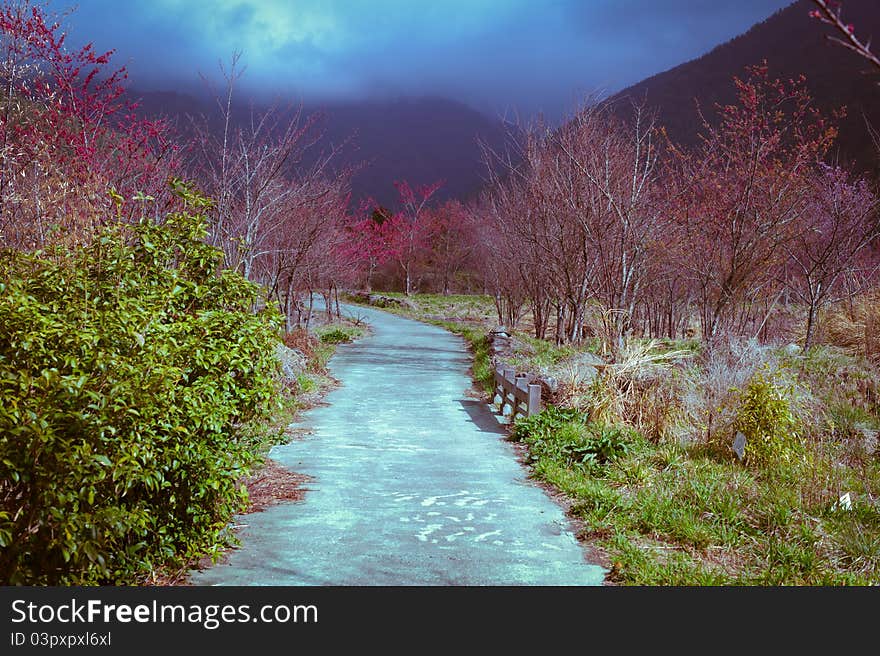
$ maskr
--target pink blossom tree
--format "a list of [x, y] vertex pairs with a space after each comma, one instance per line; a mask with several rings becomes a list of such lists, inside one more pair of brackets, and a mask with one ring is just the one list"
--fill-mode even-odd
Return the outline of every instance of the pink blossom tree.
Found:
[[404, 280], [404, 289], [407, 296], [412, 295], [415, 269], [434, 231], [426, 211], [429, 202], [442, 185], [442, 181], [413, 188], [405, 181], [399, 181], [394, 183], [398, 193], [402, 209], [391, 217], [391, 230], [394, 258], [400, 267]]

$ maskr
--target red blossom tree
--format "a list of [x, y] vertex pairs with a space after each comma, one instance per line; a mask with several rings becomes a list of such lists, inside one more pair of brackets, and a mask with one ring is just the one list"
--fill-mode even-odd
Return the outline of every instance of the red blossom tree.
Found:
[[476, 246], [476, 229], [472, 215], [461, 202], [453, 200], [429, 211], [429, 217], [431, 238], [431, 250], [428, 263], [437, 279], [437, 287], [445, 296], [450, 294], [453, 282], [467, 268], [472, 265]]
[[723, 330], [741, 332], [763, 326], [774, 295], [775, 274], [785, 261], [786, 243], [797, 230], [809, 209], [806, 181], [831, 146], [837, 131], [813, 106], [803, 78], [785, 81], [771, 78], [766, 64], [750, 68], [746, 80], [735, 78], [739, 103], [719, 108], [721, 121], [716, 127], [705, 121], [700, 147], [692, 151], [673, 148], [668, 187], [673, 188], [676, 241], [680, 248], [679, 266], [688, 273], [699, 309], [703, 338], [710, 339]]
[[23, 0], [5, 3], [0, 10], [0, 80], [3, 89], [0, 104], [0, 233], [6, 244], [21, 248], [34, 248], [59, 237], [71, 242], [87, 238], [97, 224], [112, 218], [128, 218], [144, 210], [143, 201], [163, 195], [169, 174], [177, 165], [177, 150], [163, 121], [146, 120], [136, 115], [136, 105], [124, 99], [125, 68], [111, 68], [112, 51], [98, 54], [90, 44], [76, 50], [69, 50], [59, 21], [49, 15], [44, 7]]
[[349, 223], [345, 228], [344, 255], [356, 267], [362, 278], [366, 291], [371, 291], [373, 277], [377, 268], [387, 263], [397, 256], [396, 247], [398, 241], [395, 234], [399, 227], [392, 211], [378, 205], [370, 199], [361, 202], [360, 218]]
[[399, 181], [395, 183], [402, 209], [390, 219], [393, 225], [391, 229], [394, 257], [400, 268], [404, 281], [404, 289], [407, 296], [412, 295], [415, 269], [431, 239], [433, 227], [426, 211], [429, 202], [442, 185], [442, 181], [413, 188], [405, 181]]

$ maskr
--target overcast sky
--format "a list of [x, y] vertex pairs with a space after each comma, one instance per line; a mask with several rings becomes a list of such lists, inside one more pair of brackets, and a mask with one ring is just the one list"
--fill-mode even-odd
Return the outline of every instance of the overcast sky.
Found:
[[99, 49], [117, 49], [116, 63], [128, 65], [133, 87], [157, 89], [200, 87], [198, 72], [217, 75], [219, 61], [239, 49], [247, 69], [244, 82], [251, 91], [320, 101], [424, 95], [440, 95], [460, 100], [493, 115], [516, 110], [525, 115], [541, 110], [555, 119], [587, 94], [612, 92], [700, 55], [790, 4], [791, 0], [126, 0], [51, 0], [52, 7], [79, 6], [66, 22], [73, 43], [93, 41]]

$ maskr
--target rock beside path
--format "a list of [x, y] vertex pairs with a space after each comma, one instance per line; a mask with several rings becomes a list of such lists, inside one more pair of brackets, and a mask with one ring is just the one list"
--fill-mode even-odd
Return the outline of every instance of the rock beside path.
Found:
[[276, 348], [275, 354], [280, 363], [283, 381], [287, 383], [295, 383], [297, 379], [307, 368], [307, 359], [305, 354], [297, 349], [289, 348], [283, 344], [279, 343]]

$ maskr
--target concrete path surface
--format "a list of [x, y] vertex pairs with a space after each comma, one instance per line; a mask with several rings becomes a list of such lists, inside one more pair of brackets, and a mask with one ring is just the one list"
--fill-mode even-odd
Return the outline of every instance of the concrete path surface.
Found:
[[350, 307], [347, 312], [365, 317], [374, 334], [354, 344], [341, 346], [330, 362], [331, 374], [342, 383], [324, 398], [329, 405], [306, 411], [300, 425], [313, 431], [302, 440], [272, 448], [271, 457], [290, 469], [313, 477], [304, 501], [277, 505], [263, 512], [238, 517], [242, 545], [223, 563], [190, 576], [195, 585], [599, 585], [606, 571], [587, 562], [560, 507], [539, 487], [530, 481], [487, 406], [467, 398], [469, 357], [463, 341], [443, 330], [375, 310]]

